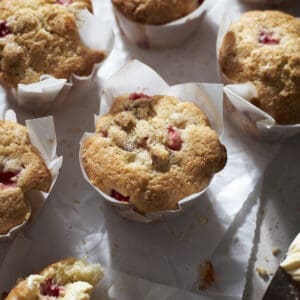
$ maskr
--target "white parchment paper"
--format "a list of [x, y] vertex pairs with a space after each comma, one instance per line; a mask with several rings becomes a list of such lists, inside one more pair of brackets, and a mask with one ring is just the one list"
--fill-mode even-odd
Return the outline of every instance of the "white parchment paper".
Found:
[[118, 8], [114, 6], [113, 9], [118, 23], [124, 35], [129, 41], [143, 48], [160, 48], [175, 47], [180, 45], [186, 41], [197, 29], [201, 25], [203, 17], [206, 11], [209, 0], [205, 0], [198, 8], [186, 16], [178, 20], [161, 25], [149, 25], [136, 22], [131, 20], [121, 13]]
[[[96, 84], [83, 99], [71, 91], [74, 105], [55, 114], [55, 123], [57, 128], [59, 153], [64, 154], [64, 165], [56, 185], [41, 214], [13, 244], [1, 267], [0, 274], [0, 291], [10, 288], [18, 277], [27, 275], [58, 259], [72, 255], [88, 258], [102, 263], [106, 270], [105, 280], [101, 283], [96, 299], [103, 295], [103, 299], [180, 299], [218, 299], [238, 300], [242, 297], [255, 227], [260, 175], [276, 151], [275, 145], [260, 144], [243, 136], [225, 121], [224, 142], [228, 150], [228, 164], [222, 173], [216, 175], [203, 199], [185, 214], [167, 222], [155, 224], [139, 224], [128, 221], [117, 215], [112, 208], [103, 204], [97, 193], [82, 177], [77, 156], [79, 149], [79, 141], [85, 131], [91, 132], [94, 128], [93, 115], [99, 113], [99, 100], [101, 92]], [[108, 63], [104, 65], [99, 74], [99, 82], [110, 77], [131, 58], [138, 58], [149, 65], [171, 84], [178, 84], [186, 82], [215, 82], [218, 78], [215, 51], [217, 26], [229, 0], [220, 0], [215, 6], [210, 8], [202, 26], [194, 39], [177, 49], [161, 51], [145, 51], [135, 48], [123, 41], [117, 27], [114, 27], [117, 35], [115, 48]], [[206, 291], [200, 292], [198, 288], [199, 281], [198, 266], [208, 259], [212, 261], [216, 269], [217, 282]], [[94, 1], [96, 14], [100, 14], [106, 19], [113, 20], [110, 0]], [[240, 6], [231, 2], [230, 9], [239, 12]], [[0, 106], [6, 101], [1, 99]]]

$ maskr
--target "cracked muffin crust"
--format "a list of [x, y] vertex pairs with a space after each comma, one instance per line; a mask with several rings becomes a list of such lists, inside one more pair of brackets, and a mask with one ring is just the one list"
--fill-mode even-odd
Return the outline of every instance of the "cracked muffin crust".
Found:
[[186, 1], [178, 0], [112, 0], [113, 4], [128, 18], [134, 21], [145, 24], [159, 25], [167, 23], [181, 18], [187, 15], [197, 8], [204, 1], [190, 0], [184, 0]]
[[55, 299], [75, 300], [89, 300], [92, 293], [93, 289], [103, 277], [103, 272], [102, 267], [98, 264], [88, 264], [82, 260], [77, 260], [74, 258], [69, 258], [53, 264], [46, 268], [38, 274], [28, 276], [27, 278], [19, 282], [12, 290], [5, 299], [8, 300], [39, 300]]
[[212, 129], [206, 116], [195, 104], [188, 102], [180, 102], [176, 98], [168, 96], [150, 96], [135, 93], [120, 96], [116, 98], [110, 112], [100, 117], [96, 127], [96, 133], [86, 139], [82, 146], [81, 152], [83, 165], [92, 184], [105, 193], [120, 201], [125, 201], [131, 203], [141, 212], [149, 212], [176, 209], [178, 201], [194, 193], [200, 192], [208, 185], [213, 175], [224, 167], [226, 162], [226, 148], [220, 143], [217, 133]]
[[0, 3], [0, 82], [6, 86], [11, 87], [16, 87], [19, 83], [28, 84], [40, 81], [41, 75], [48, 74], [58, 78], [63, 78], [67, 79], [73, 74], [84, 76], [91, 74], [94, 64], [101, 62], [105, 57], [105, 52], [87, 48], [81, 41], [76, 22], [76, 16], [79, 10], [84, 9], [88, 9], [92, 12], [92, 5], [90, 0], [2, 0]]
[[6, 234], [13, 228], [25, 222], [30, 217], [30, 207], [26, 200], [26, 192], [33, 190], [37, 190], [45, 192], [49, 190], [52, 180], [52, 176], [50, 172], [41, 157], [37, 149], [31, 145], [26, 127], [20, 125], [16, 123], [8, 121], [0, 121], [0, 206], [0, 234]]
[[272, 116], [280, 124], [291, 124], [300, 123], [300, 20], [290, 15], [277, 11], [252, 11], [245, 13], [235, 24], [234, 22], [225, 36], [219, 52], [219, 60], [222, 72], [233, 83], [239, 83], [252, 82], [256, 87], [258, 91], [258, 97], [251, 99], [251, 103], [258, 107]]

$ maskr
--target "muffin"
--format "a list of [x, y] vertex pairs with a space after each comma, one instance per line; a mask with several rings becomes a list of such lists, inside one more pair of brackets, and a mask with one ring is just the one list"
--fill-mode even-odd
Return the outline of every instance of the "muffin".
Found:
[[37, 149], [31, 144], [26, 127], [20, 125], [16, 123], [8, 121], [0, 121], [0, 206], [0, 235], [6, 234], [15, 227], [22, 224], [27, 221], [30, 215], [30, 206], [25, 198], [28, 191], [36, 190], [45, 192], [49, 191], [52, 180], [52, 176]]
[[38, 274], [30, 276], [23, 280], [18, 282], [5, 299], [8, 300], [26, 300], [49, 299], [65, 299], [88, 300], [94, 288], [103, 277], [103, 271], [101, 266], [97, 264], [92, 265], [88, 264], [84, 261], [73, 258], [69, 258], [50, 265]]
[[231, 25], [223, 40], [219, 53], [219, 61], [222, 72], [230, 83], [239, 83], [252, 82], [255, 86], [259, 95], [251, 99], [251, 103], [272, 116], [278, 124], [293, 124], [300, 123], [300, 21], [292, 16], [278, 11], [252, 11], [243, 14], [239, 20]]
[[0, 82], [7, 87], [15, 87], [19, 84], [29, 84], [40, 81], [40, 77], [45, 74], [51, 75], [56, 78], [68, 79], [72, 73], [81, 76], [86, 76], [91, 74], [95, 64], [100, 62], [104, 59], [106, 54], [102, 51], [88, 48], [81, 41], [77, 25], [77, 15], [80, 10], [85, 9], [92, 10], [92, 5], [90, 0], [2, 0], [0, 3]]
[[224, 167], [226, 162], [226, 149], [220, 142], [217, 133], [212, 129], [206, 116], [195, 104], [188, 102], [181, 102], [173, 97], [160, 95], [156, 96], [150, 96], [143, 94], [134, 93], [122, 95], [116, 98], [111, 108], [110, 112], [100, 117], [96, 126], [96, 133], [90, 136], [83, 142], [81, 152], [83, 166], [91, 183], [105, 193], [118, 200], [132, 204], [141, 213], [177, 209], [177, 203], [184, 198], [194, 193], [198, 193], [208, 185], [213, 175]]
[[187, 0], [183, 1], [179, 0], [112, 0], [113, 3], [118, 10], [125, 16], [133, 21], [144, 24], [159, 25], [165, 24], [170, 22], [181, 18], [187, 15], [197, 8], [204, 1], [191, 0]]

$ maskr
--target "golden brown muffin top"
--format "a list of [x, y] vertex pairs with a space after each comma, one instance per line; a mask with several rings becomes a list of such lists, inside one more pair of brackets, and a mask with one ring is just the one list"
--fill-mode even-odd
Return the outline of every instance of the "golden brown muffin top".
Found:
[[81, 9], [87, 9], [92, 10], [92, 5], [90, 0], [0, 0], [0, 81], [7, 86], [15, 87], [20, 83], [29, 84], [40, 80], [41, 75], [48, 74], [58, 78], [63, 78], [67, 79], [73, 74], [85, 76], [90, 74], [95, 63], [99, 63], [104, 59], [105, 55], [103, 51], [87, 48], [82, 42], [79, 35], [76, 20], [77, 12]]
[[69, 258], [55, 263], [49, 266], [39, 273], [32, 275], [21, 281], [14, 287], [5, 299], [8, 300], [31, 300], [62, 299], [70, 299], [87, 300], [89, 299], [95, 285], [100, 281], [103, 276], [103, 271], [101, 266], [97, 264], [88, 264], [84, 261], [73, 258]]
[[112, 0], [113, 3], [125, 16], [134, 21], [145, 24], [161, 25], [181, 18], [189, 14], [199, 6], [200, 1], [194, 0], [184, 0], [186, 1], [178, 0]]
[[52, 176], [50, 172], [41, 157], [37, 149], [31, 145], [26, 127], [20, 125], [13, 122], [5, 121], [0, 121], [0, 206], [0, 234], [6, 234], [11, 229], [21, 224], [29, 218], [30, 212], [30, 208], [26, 200], [25, 194], [27, 191], [36, 190], [47, 192], [49, 190], [52, 180]]
[[275, 118], [278, 123], [283, 124], [289, 124], [300, 123], [300, 21], [292, 16], [278, 11], [253, 11], [243, 14], [237, 22], [233, 23], [225, 36], [219, 53], [221, 70], [232, 83], [237, 83], [252, 82], [256, 87], [258, 91], [258, 97], [251, 100], [252, 103]]
[[133, 204], [139, 211], [146, 212], [176, 209], [178, 201], [205, 188], [214, 174], [222, 169], [226, 162], [226, 150], [219, 140], [217, 133], [211, 129], [207, 117], [195, 104], [188, 102], [180, 102], [176, 98], [168, 96], [149, 96], [137, 93], [129, 95], [122, 95], [116, 99], [109, 113], [100, 117], [96, 127], [96, 133], [88, 138], [84, 143], [82, 149], [82, 157], [84, 166], [91, 183], [115, 199]]

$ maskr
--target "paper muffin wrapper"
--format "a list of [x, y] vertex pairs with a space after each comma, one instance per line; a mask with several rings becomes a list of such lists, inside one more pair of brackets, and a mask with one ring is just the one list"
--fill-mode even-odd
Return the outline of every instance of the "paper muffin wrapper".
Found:
[[[106, 59], [105, 60], [96, 65], [95, 63], [92, 73], [88, 76], [78, 76], [74, 74], [68, 79], [59, 79], [47, 74], [42, 75], [39, 82], [28, 84], [18, 84], [17, 88], [9, 90], [11, 93], [15, 102], [23, 109], [32, 113], [42, 114], [59, 109], [64, 104], [71, 89], [79, 88], [82, 93], [89, 89], [89, 85], [97, 72]], [[91, 14], [87, 9], [79, 11], [77, 18], [77, 25], [79, 29], [79, 34], [84, 45], [90, 48], [97, 49], [104, 51], [108, 57], [113, 48], [114, 40], [114, 36], [112, 26], [109, 22], [103, 22], [101, 18]]]
[[196, 10], [184, 17], [174, 21], [161, 25], [149, 25], [136, 22], [128, 18], [117, 8], [113, 4], [113, 10], [120, 30], [129, 41], [143, 48], [166, 48], [175, 47], [181, 44], [198, 29], [201, 24], [204, 14], [208, 6], [208, 0], [205, 0]]
[[[58, 157], [56, 152], [57, 146], [56, 134], [55, 130], [53, 117], [44, 117], [42, 118], [34, 119], [26, 121], [26, 126], [28, 130], [31, 143], [37, 148], [47, 167], [50, 171], [52, 175], [52, 182], [48, 193], [37, 191], [30, 191], [26, 193], [26, 199], [28, 202], [30, 207], [30, 211], [27, 219], [21, 224], [13, 228], [5, 235], [0, 235], [0, 241], [13, 238], [18, 232], [22, 230], [27, 223], [36, 216], [46, 200], [52, 189], [58, 177], [60, 169], [61, 169], [63, 160], [62, 156]], [[1, 116], [0, 114], [0, 119], [15, 122], [17, 122], [17, 118], [15, 112], [12, 110], [8, 110]]]
[[[189, 101], [194, 103], [202, 109], [206, 114], [213, 128], [221, 137], [224, 129], [223, 120], [223, 84], [192, 83], [170, 86], [153, 70], [139, 61], [135, 60], [128, 63], [109, 79], [108, 81], [104, 82], [103, 91], [100, 107], [100, 115], [95, 117], [95, 124], [99, 117], [109, 111], [114, 99], [122, 94], [127, 93], [141, 92], [150, 95], [168, 95], [176, 97], [182, 101]], [[136, 211], [133, 205], [125, 202], [121, 202], [109, 196], [92, 184], [87, 175], [82, 160], [82, 148], [84, 143], [87, 138], [96, 133], [85, 133], [80, 142], [80, 150], [79, 157], [81, 169], [84, 177], [108, 203], [114, 206], [122, 216], [130, 220], [139, 222], [148, 223], [162, 220], [182, 214], [183, 211], [199, 200], [198, 198], [205, 192], [208, 186], [200, 192], [189, 196], [179, 201], [177, 210], [155, 212], [142, 215]]]
[[[258, 139], [272, 141], [278, 141], [295, 135], [300, 133], [300, 124], [286, 125], [279, 125], [273, 117], [259, 108], [253, 105], [250, 101], [253, 97], [257, 97], [258, 92], [253, 83], [249, 82], [241, 84], [232, 84], [229, 78], [227, 78], [225, 74], [221, 72], [219, 64], [218, 65], [220, 74], [225, 85], [224, 90], [225, 96], [226, 94], [224, 105], [232, 122], [240, 129], [247, 134]], [[219, 61], [219, 52], [225, 35], [228, 31], [231, 25], [237, 19], [230, 15], [225, 15], [222, 19], [217, 39], [217, 56]]]

